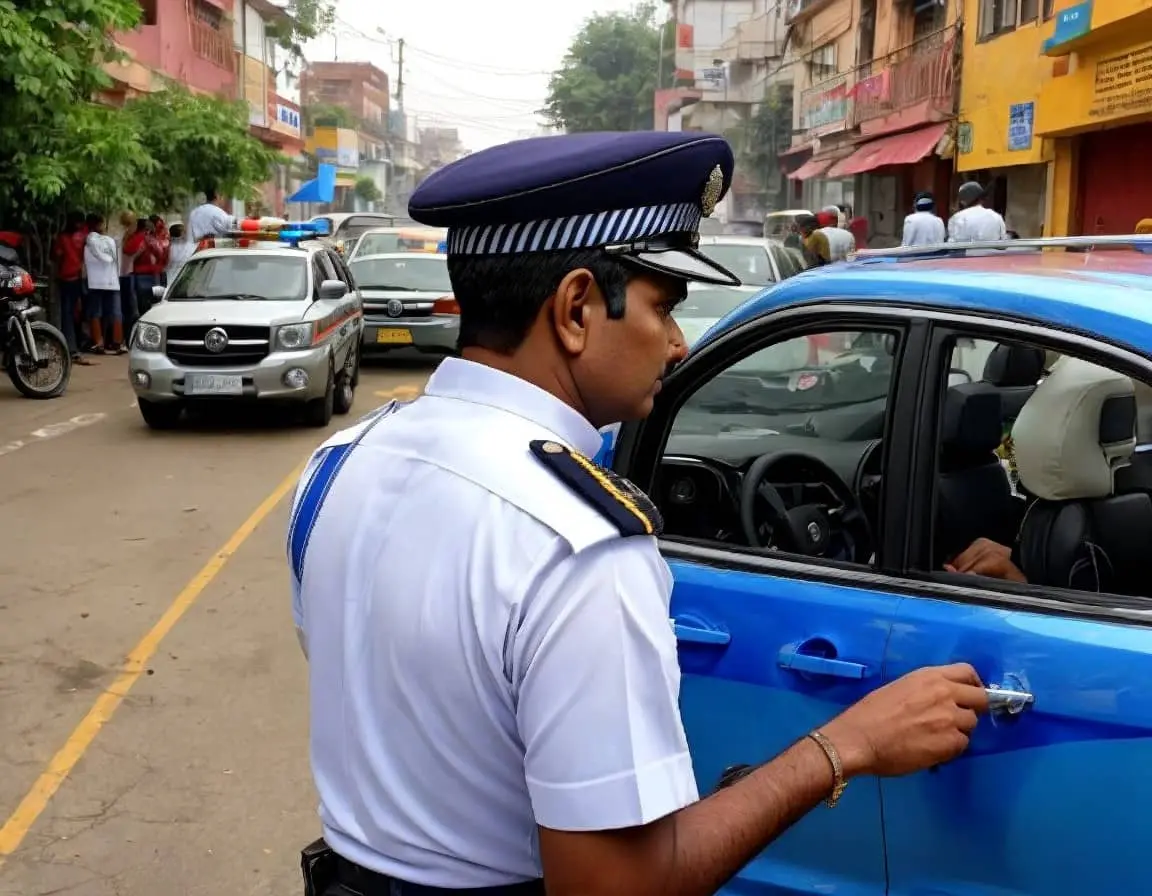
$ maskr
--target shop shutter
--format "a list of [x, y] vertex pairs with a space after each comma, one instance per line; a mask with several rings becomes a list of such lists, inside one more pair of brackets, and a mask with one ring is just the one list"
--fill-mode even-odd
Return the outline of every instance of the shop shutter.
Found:
[[1147, 176], [1147, 161], [1152, 150], [1152, 124], [1142, 124], [1087, 134], [1082, 139], [1080, 158], [1080, 180], [1081, 226], [1079, 232], [1086, 235], [1107, 234], [1131, 234], [1139, 220], [1152, 216], [1152, 178]]

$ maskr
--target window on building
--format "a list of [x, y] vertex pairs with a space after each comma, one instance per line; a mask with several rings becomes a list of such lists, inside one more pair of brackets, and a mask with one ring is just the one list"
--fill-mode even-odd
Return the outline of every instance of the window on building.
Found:
[[814, 49], [807, 60], [809, 68], [811, 82], [815, 84], [837, 75], [836, 44], [828, 43]]
[[1054, 14], [1054, 0], [1043, 0], [1042, 8], [1042, 12], [1044, 20], [1047, 20], [1052, 18]]
[[[857, 67], [864, 67], [872, 61], [874, 54], [876, 15], [876, 0], [862, 0], [860, 16], [859, 37], [857, 43], [857, 57], [856, 61]], [[866, 77], [865, 73], [861, 73], [861, 77]]]
[[140, 23], [141, 26], [155, 26], [158, 22], [158, 0], [140, 0], [140, 5], [142, 12]]
[[192, 7], [195, 21], [202, 23], [209, 26], [215, 30], [220, 30], [223, 23], [223, 12], [217, 7], [207, 2], [207, 0], [194, 0]]
[[947, 25], [946, 6], [936, 0], [921, 0], [913, 7], [913, 42], [920, 42], [929, 36], [942, 30]]
[[[1039, 16], [1041, 0], [981, 0], [978, 38], [985, 39], [1015, 30], [1020, 26], [1036, 21]], [[1042, 0], [1045, 4], [1045, 17], [1052, 0]]]

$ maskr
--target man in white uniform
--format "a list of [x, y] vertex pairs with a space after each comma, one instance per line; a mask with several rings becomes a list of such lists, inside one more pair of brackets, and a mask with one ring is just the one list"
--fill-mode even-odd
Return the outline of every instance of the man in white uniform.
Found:
[[940, 244], [946, 242], [946, 233], [944, 223], [934, 210], [935, 206], [934, 198], [930, 192], [921, 192], [916, 195], [914, 202], [914, 212], [905, 217], [902, 235], [902, 246], [908, 247]]
[[206, 201], [192, 210], [188, 220], [188, 231], [193, 246], [206, 239], [225, 236], [238, 226], [236, 218], [224, 209], [225, 198], [219, 195], [212, 186], [205, 190]]
[[960, 210], [951, 216], [948, 222], [948, 241], [957, 243], [1002, 241], [1007, 239], [1007, 231], [1004, 219], [998, 212], [984, 205], [985, 191], [979, 183], [972, 181], [961, 184], [958, 193], [958, 204]]
[[700, 801], [678, 708], [679, 672], [669, 607], [672, 578], [656, 544], [663, 522], [651, 501], [631, 484], [589, 460], [603, 445], [597, 428], [648, 414], [667, 368], [687, 352], [672, 310], [685, 296], [688, 279], [731, 285], [736, 279], [698, 251], [698, 228], [730, 184], [734, 158], [723, 138], [689, 131], [537, 137], [475, 153], [430, 175], [411, 198], [409, 214], [423, 224], [448, 228], [449, 272], [460, 309], [460, 357], [443, 361], [418, 400], [382, 407], [317, 450], [296, 491], [289, 533], [295, 620], [309, 662], [312, 760], [324, 837], [304, 850], [305, 879], [317, 895], [544, 894], [551, 896], [701, 896], [712, 892], [821, 799], [833, 805], [853, 775], [907, 773], [946, 761], [963, 750], [987, 698], [971, 666], [921, 670], [888, 686], [718, 792]]

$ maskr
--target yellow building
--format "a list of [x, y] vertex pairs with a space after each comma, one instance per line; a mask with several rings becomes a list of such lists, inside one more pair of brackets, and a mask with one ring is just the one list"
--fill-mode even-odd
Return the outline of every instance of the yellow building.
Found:
[[1152, 154], [1152, 8], [1141, 0], [964, 0], [964, 52], [957, 146], [957, 171], [983, 182], [1010, 225], [1024, 236], [1131, 232], [1139, 219], [1152, 216], [1152, 181], [1141, 162]]

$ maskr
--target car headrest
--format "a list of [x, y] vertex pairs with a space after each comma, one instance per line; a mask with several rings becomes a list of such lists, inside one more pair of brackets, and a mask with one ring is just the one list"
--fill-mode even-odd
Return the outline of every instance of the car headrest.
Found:
[[946, 392], [942, 428], [942, 445], [945, 450], [954, 453], [975, 454], [993, 452], [1003, 439], [1002, 398], [997, 388], [989, 383], [975, 382], [952, 386]]
[[1016, 465], [1022, 486], [1039, 499], [1054, 501], [1093, 499], [1113, 494], [1115, 469], [1127, 465], [1136, 447], [1136, 404], [1132, 379], [1119, 373], [1073, 357], [1063, 357], [1025, 403], [1014, 425], [1012, 433]]
[[983, 381], [1002, 388], [1028, 387], [1036, 385], [1042, 376], [1045, 360], [1045, 351], [1039, 348], [1018, 344], [998, 344], [988, 356], [983, 373]]

